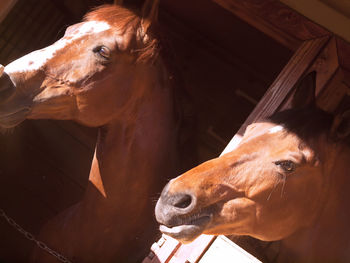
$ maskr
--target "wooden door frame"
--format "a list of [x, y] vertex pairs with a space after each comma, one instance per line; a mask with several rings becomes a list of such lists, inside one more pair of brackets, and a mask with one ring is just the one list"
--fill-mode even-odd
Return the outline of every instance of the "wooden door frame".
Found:
[[[309, 72], [317, 71], [316, 88], [317, 103], [323, 110], [334, 112], [345, 96], [349, 95], [350, 79], [350, 44], [318, 25], [314, 23], [277, 0], [211, 0], [267, 35], [295, 53], [286, 65], [227, 146], [222, 154], [232, 151], [239, 143], [247, 125], [261, 118], [267, 117], [276, 112], [289, 106], [295, 85], [299, 79]], [[201, 235], [194, 242], [184, 245], [169, 237], [164, 236], [152, 246], [150, 255], [142, 263], [161, 263], [165, 262], [182, 263], [195, 263], [199, 261], [217, 237], [205, 235]]]

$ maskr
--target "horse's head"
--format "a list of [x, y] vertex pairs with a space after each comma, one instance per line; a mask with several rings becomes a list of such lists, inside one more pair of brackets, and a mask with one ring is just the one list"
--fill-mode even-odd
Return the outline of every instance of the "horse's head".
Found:
[[220, 157], [204, 163], [170, 181], [163, 191], [156, 207], [156, 216], [161, 226], [161, 231], [184, 242], [190, 241], [201, 234], [249, 235], [262, 240], [277, 240], [285, 238], [299, 229], [309, 226], [318, 215], [326, 192], [330, 164], [334, 158], [329, 137], [333, 121], [333, 116], [310, 105], [313, 97], [312, 75], [305, 79], [294, 97], [294, 105], [300, 104], [302, 100], [308, 98], [304, 92], [309, 89], [312, 95], [303, 107], [278, 113], [266, 120], [248, 126], [240, 144], [235, 150]]
[[126, 104], [143, 95], [143, 82], [153, 74], [146, 65], [155, 59], [157, 42], [148, 32], [149, 26], [155, 12], [155, 8], [150, 8], [141, 17], [126, 9], [118, 6], [103, 6], [87, 14], [83, 22], [68, 27], [63, 37], [50, 46], [33, 52], [16, 60], [4, 67], [0, 65], [0, 127], [7, 128], [15, 126], [27, 118], [72, 119], [89, 126], [97, 126], [105, 124], [111, 119], [125, 113]]

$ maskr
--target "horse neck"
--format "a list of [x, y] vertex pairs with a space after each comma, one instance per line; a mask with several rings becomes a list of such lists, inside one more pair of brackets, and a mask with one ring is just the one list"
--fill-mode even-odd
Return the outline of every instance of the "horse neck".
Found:
[[[294, 254], [302, 257], [301, 261], [310, 262], [315, 262], [315, 256], [319, 260], [330, 260], [334, 262], [339, 262], [350, 261], [350, 254], [348, 253], [350, 246], [348, 239], [348, 234], [350, 230], [349, 219], [350, 221], [350, 209], [348, 209], [350, 197], [349, 184], [350, 186], [350, 178], [348, 168], [350, 161], [350, 147], [343, 145], [338, 145], [333, 148], [327, 149], [328, 153], [328, 161], [325, 166], [324, 176], [328, 178], [324, 185], [324, 197], [319, 201], [320, 205], [320, 211], [312, 225], [299, 231], [290, 237], [282, 241], [283, 245]], [[310, 255], [310, 260], [307, 259]], [[285, 262], [283, 258], [282, 262]]]
[[[142, 82], [146, 91], [144, 96], [133, 102], [133, 106], [130, 110], [99, 129], [97, 142], [89, 179], [90, 183], [88, 187], [87, 194], [88, 199], [94, 203], [96, 199], [96, 194], [105, 203], [109, 203], [115, 207], [121, 208], [125, 205], [138, 207], [140, 203], [144, 202], [146, 197], [154, 194], [158, 184], [162, 184], [161, 176], [171, 177], [172, 166], [174, 158], [175, 140], [175, 125], [173, 109], [172, 91], [162, 77], [158, 77], [154, 79], [148, 79]], [[125, 198], [131, 195], [133, 196], [126, 203]]]

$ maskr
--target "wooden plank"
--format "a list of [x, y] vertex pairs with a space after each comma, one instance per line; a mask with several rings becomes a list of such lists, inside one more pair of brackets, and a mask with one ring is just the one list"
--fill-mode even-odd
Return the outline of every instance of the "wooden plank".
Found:
[[[315, 23], [323, 27], [327, 30], [344, 38], [350, 41], [350, 30], [349, 32], [350, 24], [350, 17], [346, 17], [340, 10], [336, 10], [327, 4], [324, 3], [323, 0], [279, 0], [284, 4], [288, 6], [300, 14], [306, 17]], [[348, 2], [350, 5], [350, 1], [346, 0], [328, 0], [334, 2]]]
[[201, 235], [196, 239], [192, 242], [188, 244], [184, 244], [180, 246], [173, 256], [169, 262], [170, 263], [196, 263], [203, 255], [209, 246], [213, 243], [216, 238], [215, 236], [205, 235]]
[[330, 33], [298, 13], [276, 0], [263, 0], [265, 1], [247, 0], [243, 1], [239, 0], [212, 0], [249, 24], [258, 29], [288, 48], [295, 51], [303, 41], [328, 35], [330, 35]]
[[207, 263], [218, 262], [222, 263], [231, 262], [240, 262], [259, 263], [260, 261], [230, 240], [224, 236], [217, 236], [202, 235], [189, 244], [183, 244], [164, 234], [160, 240], [152, 245], [151, 252], [148, 257], [145, 258], [142, 263]]
[[169, 261], [181, 245], [182, 244], [178, 241], [174, 239], [169, 236], [163, 234], [161, 238], [156, 242], [152, 245], [150, 254], [141, 262], [144, 263], [168, 263]]
[[198, 263], [211, 263], [215, 262], [226, 263], [231, 263], [235, 262], [244, 263], [262, 263], [258, 259], [251, 255], [230, 240], [224, 236], [219, 236], [213, 243], [204, 256], [200, 259]]
[[344, 1], [340, 0], [336, 1], [332, 0], [321, 0], [319, 1], [324, 3], [333, 9], [348, 17], [350, 17], [350, 1]]

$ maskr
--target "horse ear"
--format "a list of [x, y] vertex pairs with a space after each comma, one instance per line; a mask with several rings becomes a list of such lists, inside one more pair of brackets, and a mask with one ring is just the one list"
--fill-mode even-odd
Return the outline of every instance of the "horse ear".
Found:
[[338, 114], [334, 119], [332, 126], [331, 132], [333, 136], [337, 139], [344, 139], [350, 135], [350, 109], [341, 114]]
[[299, 81], [296, 85], [296, 90], [293, 97], [292, 102], [292, 107], [295, 108], [302, 108], [307, 106], [311, 106], [315, 104], [315, 100], [316, 78], [316, 72], [314, 71], [309, 73]]
[[157, 21], [158, 17], [159, 1], [160, 0], [145, 0], [145, 1], [142, 8], [142, 19], [141, 24], [143, 32], [147, 33], [147, 31], [151, 24]]

